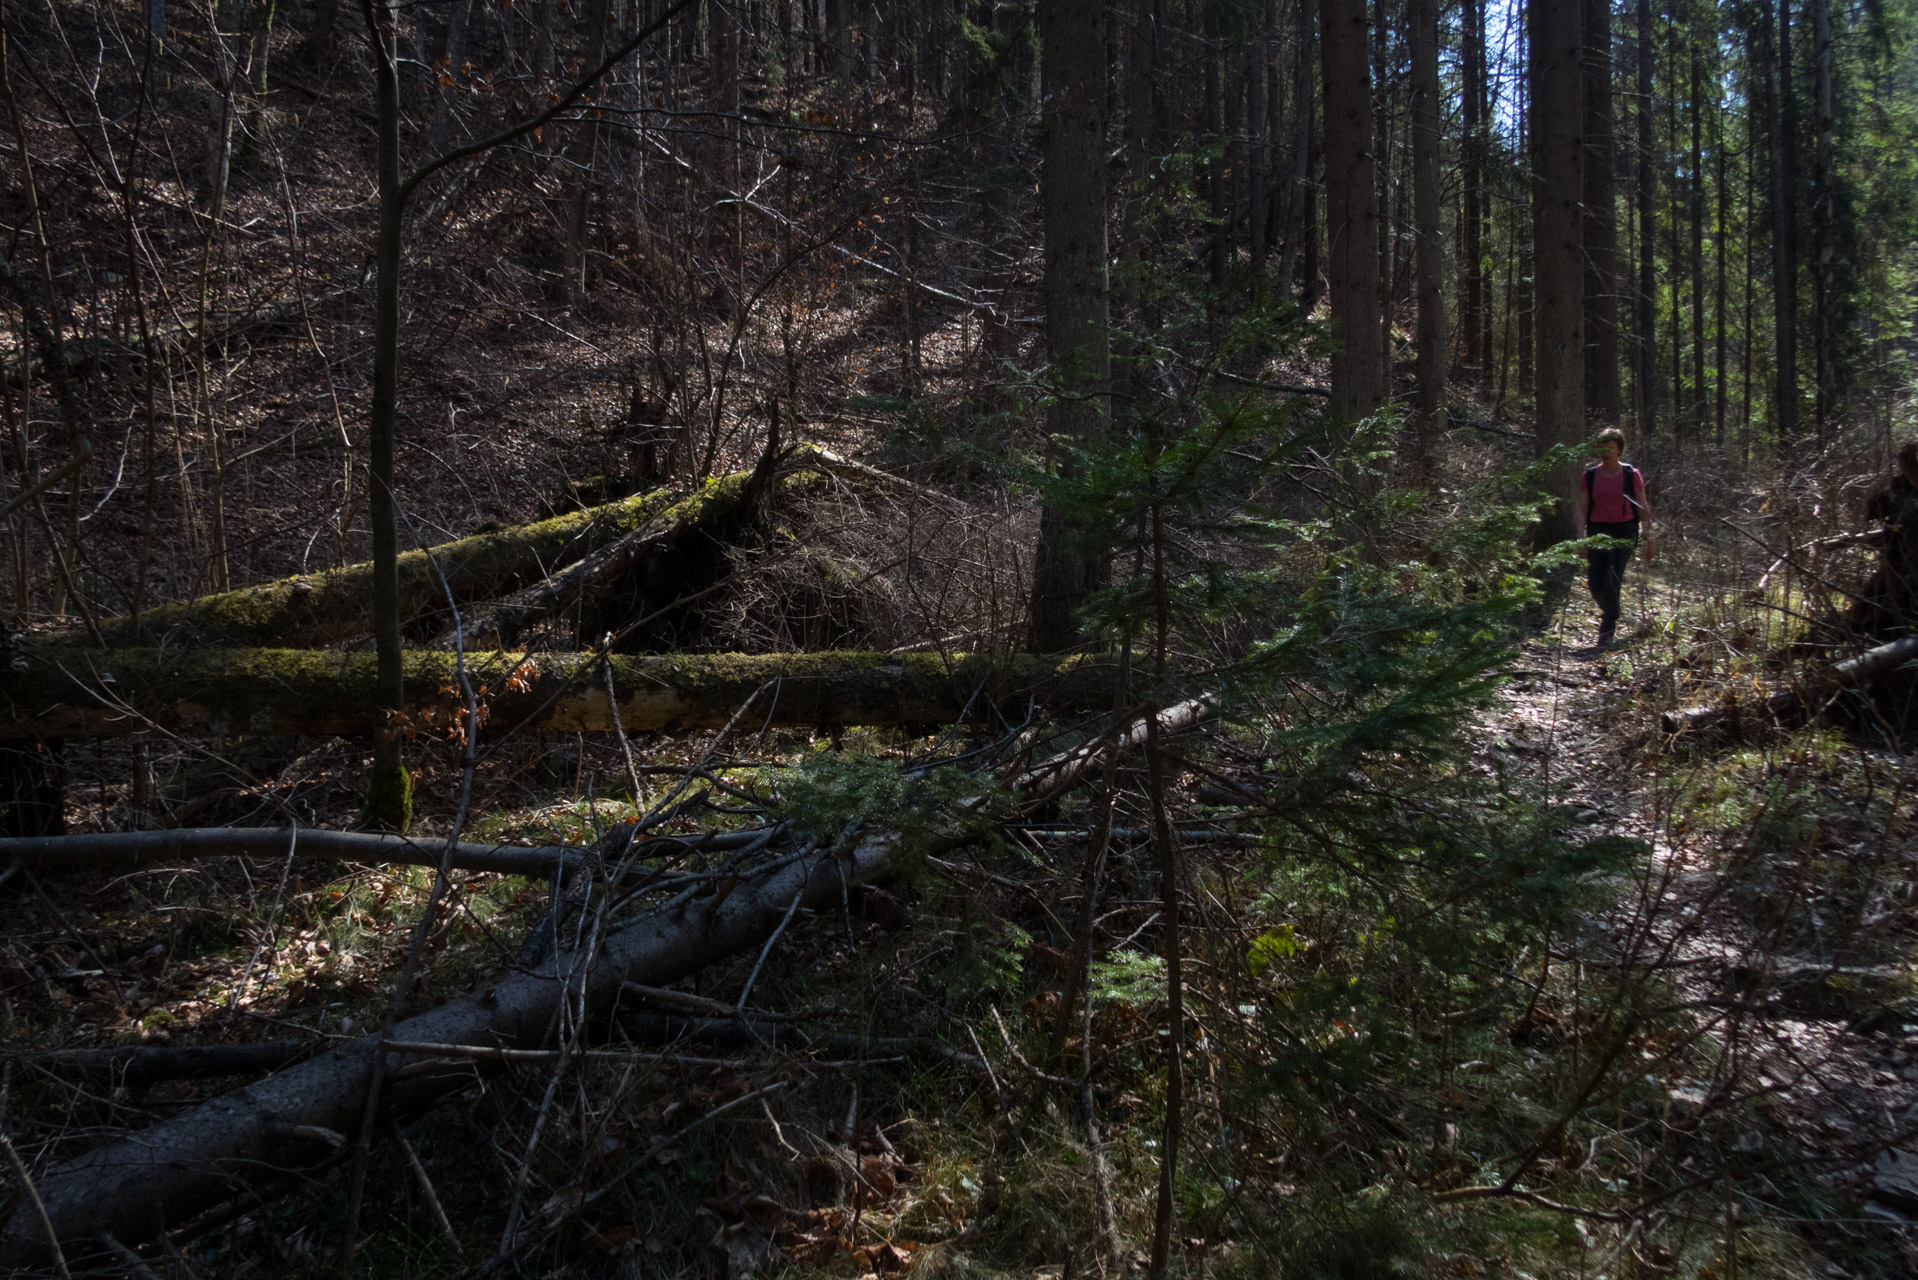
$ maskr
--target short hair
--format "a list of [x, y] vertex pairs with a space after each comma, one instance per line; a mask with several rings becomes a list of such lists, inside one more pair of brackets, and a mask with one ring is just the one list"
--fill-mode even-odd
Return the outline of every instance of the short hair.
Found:
[[1609, 427], [1598, 432], [1594, 439], [1594, 445], [1602, 445], [1608, 443], [1616, 444], [1622, 452], [1626, 443], [1626, 437], [1621, 429], [1614, 427]]

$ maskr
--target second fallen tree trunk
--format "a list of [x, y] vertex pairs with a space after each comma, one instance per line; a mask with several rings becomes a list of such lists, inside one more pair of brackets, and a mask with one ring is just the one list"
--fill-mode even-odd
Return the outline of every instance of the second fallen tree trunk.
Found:
[[[128, 1243], [141, 1242], [259, 1184], [263, 1177], [314, 1169], [332, 1157], [325, 1135], [351, 1135], [358, 1127], [371, 1074], [382, 1060], [380, 1036], [366, 1036], [80, 1157], [42, 1176], [36, 1185], [55, 1236], [63, 1242], [89, 1240], [102, 1231]], [[843, 857], [819, 854], [785, 864], [709, 904], [657, 912], [613, 933], [585, 975], [568, 972], [581, 958], [573, 952], [482, 991], [402, 1022], [393, 1029], [392, 1042], [530, 1049], [542, 1047], [563, 990], [579, 993], [590, 1016], [609, 1014], [628, 979], [668, 984], [768, 937], [794, 904], [815, 909], [838, 905], [845, 887], [881, 873], [897, 846], [889, 835], [862, 841]], [[386, 1123], [399, 1123], [471, 1083], [471, 1072], [436, 1072], [395, 1079], [387, 1089]], [[46, 1231], [34, 1210], [19, 1204], [0, 1233], [0, 1265], [27, 1266], [49, 1257]]]
[[[416, 640], [429, 640], [451, 624], [447, 593], [460, 603], [495, 599], [542, 580], [557, 569], [627, 538], [661, 556], [671, 553], [679, 543], [739, 513], [758, 497], [751, 471], [713, 479], [688, 496], [661, 490], [549, 519], [478, 534], [397, 557], [403, 631]], [[143, 612], [137, 634], [127, 620], [103, 628], [109, 644], [138, 644], [143, 640], [179, 635], [200, 644], [322, 646], [370, 634], [372, 564], [363, 563], [159, 606]]]
[[[723, 654], [656, 656], [482, 653], [465, 658], [475, 686], [485, 686], [489, 737], [515, 730], [604, 731], [614, 727], [601, 664], [610, 660], [621, 726], [628, 731], [719, 728], [757, 693], [749, 717], [760, 723], [806, 727], [950, 723], [1011, 696], [1056, 706], [1099, 707], [1115, 673], [1110, 662], [1056, 657], [922, 654], [896, 655], [853, 652], [755, 655]], [[299, 650], [86, 649], [30, 644], [24, 670], [0, 676], [0, 740], [119, 737], [154, 728], [189, 738], [246, 734], [366, 734], [382, 726], [375, 697], [375, 662], [373, 654]], [[451, 727], [458, 707], [447, 690], [454, 685], [456, 654], [416, 650], [405, 655], [408, 713], [402, 732], [438, 734]]]
[[[0, 863], [15, 862], [29, 870], [56, 872], [88, 867], [124, 869], [216, 857], [271, 859], [289, 855], [382, 865], [439, 866], [445, 847], [443, 840], [410, 838], [402, 834], [280, 828], [196, 828], [154, 831], [90, 833], [60, 836], [0, 838]], [[578, 846], [529, 847], [458, 842], [447, 865], [452, 869], [543, 878], [587, 866], [591, 850]], [[653, 849], [679, 845], [709, 853], [744, 848], [763, 834], [757, 830], [653, 838]]]
[[1751, 705], [1732, 700], [1670, 711], [1661, 715], [1661, 725], [1665, 733], [1698, 732], [1734, 724], [1742, 715], [1753, 714], [1769, 722], [1815, 711], [1832, 697], [1845, 690], [1862, 688], [1885, 678], [1918, 659], [1918, 635], [1880, 645], [1857, 656], [1823, 670], [1794, 685], [1768, 694]]
[[[322, 1170], [358, 1129], [373, 1074], [402, 1055], [390, 1046], [496, 1052], [544, 1048], [561, 997], [577, 997], [586, 1016], [601, 1019], [614, 1011], [631, 983], [663, 986], [766, 940], [800, 908], [829, 909], [845, 903], [848, 888], [886, 873], [902, 842], [891, 832], [860, 839], [842, 854], [835, 850], [782, 857], [726, 889], [689, 902], [682, 896], [611, 934], [591, 962], [575, 951], [396, 1025], [388, 1039], [369, 1035], [92, 1151], [43, 1174], [36, 1183], [43, 1215], [18, 1202], [0, 1225], [0, 1266], [31, 1266], [50, 1257], [49, 1238], [75, 1243], [105, 1234], [135, 1245], [234, 1198], [253, 1197], [261, 1181]], [[389, 1077], [382, 1123], [397, 1125], [472, 1083], [470, 1069], [398, 1072]], [[1042, 765], [1021, 775], [1017, 785], [1058, 778], [1058, 770]], [[1183, 706], [1159, 714], [1161, 726], [1193, 722]], [[967, 1054], [951, 1054], [956, 1064], [975, 1065]], [[869, 1041], [847, 1046], [860, 1052], [874, 1047]], [[1072, 753], [1054, 759], [1070, 770]]]

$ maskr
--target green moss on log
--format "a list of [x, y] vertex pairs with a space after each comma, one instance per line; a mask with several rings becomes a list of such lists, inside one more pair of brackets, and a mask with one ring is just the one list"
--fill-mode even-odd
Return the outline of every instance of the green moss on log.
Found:
[[[711, 503], [737, 497], [737, 489], [709, 486], [698, 494], [680, 498], [661, 490], [586, 510], [462, 539], [433, 548], [430, 556], [419, 549], [398, 556], [403, 631], [411, 635], [431, 634], [446, 617], [446, 588], [440, 583], [434, 561], [459, 602], [490, 599], [518, 589], [628, 533], [655, 524], [664, 529], [691, 515], [703, 515]], [[156, 607], [143, 614], [140, 631], [148, 638], [183, 630], [199, 642], [238, 645], [327, 644], [370, 632], [371, 563], [364, 563]], [[109, 643], [135, 643], [131, 627], [124, 622], [107, 629]]]
[[405, 834], [410, 828], [413, 806], [413, 786], [411, 774], [401, 762], [382, 762], [375, 765], [370, 775], [363, 810], [362, 823], [367, 829]]
[[[154, 727], [185, 736], [279, 733], [365, 735], [379, 727], [373, 654], [330, 651], [169, 649], [89, 650], [41, 642], [28, 645], [26, 670], [0, 676], [0, 739], [121, 736]], [[976, 717], [990, 704], [1033, 697], [1056, 707], [1100, 707], [1109, 701], [1114, 665], [1104, 660], [847, 652], [817, 654], [616, 656], [612, 660], [620, 724], [628, 730], [692, 729], [722, 726], [755, 693], [751, 720], [806, 727], [952, 722], [971, 704]], [[467, 668], [489, 707], [485, 733], [494, 737], [516, 728], [602, 731], [614, 727], [598, 656], [587, 654], [469, 654]], [[446, 736], [457, 714], [455, 654], [423, 649], [405, 654], [407, 714], [401, 731], [427, 737]]]

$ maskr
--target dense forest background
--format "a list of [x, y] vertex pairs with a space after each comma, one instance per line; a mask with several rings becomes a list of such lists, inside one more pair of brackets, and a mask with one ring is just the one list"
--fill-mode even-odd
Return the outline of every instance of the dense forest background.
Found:
[[[1908, 1], [1005, 0], [205, 0], [8, 0], [0, 26], [0, 539], [6, 554], [0, 738], [0, 1266], [55, 1275], [1205, 1275], [1893, 1276], [1918, 1267], [1918, 866], [1910, 743], [1918, 586], [1918, 10]], [[1594, 648], [1573, 502], [1592, 436], [1616, 425], [1649, 481], [1661, 548], [1631, 567], [1622, 647]]]

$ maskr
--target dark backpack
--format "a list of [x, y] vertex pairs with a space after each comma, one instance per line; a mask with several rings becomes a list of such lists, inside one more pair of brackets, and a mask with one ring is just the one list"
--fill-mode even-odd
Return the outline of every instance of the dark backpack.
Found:
[[[1634, 466], [1628, 463], [1621, 463], [1624, 484], [1623, 493], [1628, 506], [1632, 509], [1632, 523], [1636, 524], [1642, 505], [1633, 495], [1642, 483]], [[1589, 521], [1595, 502], [1595, 475], [1599, 468], [1595, 465], [1586, 468], [1583, 478], [1587, 501], [1587, 518]]]

